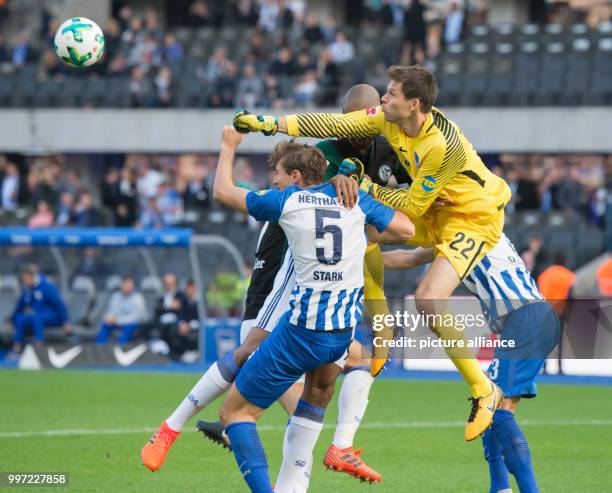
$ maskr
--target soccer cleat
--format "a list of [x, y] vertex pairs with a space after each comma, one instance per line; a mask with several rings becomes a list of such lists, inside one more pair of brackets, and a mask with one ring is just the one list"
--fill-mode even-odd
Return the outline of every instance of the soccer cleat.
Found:
[[355, 450], [351, 447], [341, 449], [332, 444], [327, 451], [324, 460], [324, 465], [329, 469], [348, 474], [364, 482], [368, 482], [372, 483], [382, 481], [382, 475], [365, 464], [359, 456], [362, 452], [362, 449]]
[[158, 470], [162, 465], [170, 448], [180, 433], [171, 429], [164, 420], [160, 427], [142, 449], [141, 454], [141, 460], [143, 465], [144, 465], [152, 471]]
[[198, 431], [202, 432], [208, 439], [220, 445], [224, 448], [231, 452], [232, 451], [232, 447], [228, 438], [224, 431], [224, 427], [220, 421], [213, 422], [209, 422], [201, 420], [197, 422], [197, 426]]
[[491, 382], [492, 392], [486, 396], [473, 398], [472, 396], [467, 400], [471, 401], [471, 411], [467, 421], [464, 436], [466, 441], [472, 441], [482, 434], [485, 430], [489, 428], [492, 422], [494, 413], [503, 401], [503, 392], [495, 383]]

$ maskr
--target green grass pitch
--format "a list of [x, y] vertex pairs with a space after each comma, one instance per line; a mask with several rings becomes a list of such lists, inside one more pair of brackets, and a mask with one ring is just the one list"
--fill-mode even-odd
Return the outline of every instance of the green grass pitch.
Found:
[[[154, 474], [140, 465], [139, 450], [151, 434], [144, 430], [156, 427], [174, 408], [198, 378], [197, 374], [63, 371], [22, 372], [6, 370], [0, 376], [0, 471], [69, 472], [70, 488], [47, 488], [43, 490], [91, 492], [217, 492], [230, 493], [247, 491], [231, 455], [191, 431], [196, 421], [190, 423], [171, 451], [163, 468]], [[344, 475], [325, 470], [321, 463], [323, 455], [331, 440], [337, 409], [335, 400], [326, 414], [326, 425], [315, 451], [316, 460], [310, 491], [317, 493], [399, 492], [436, 493], [488, 492], [488, 475], [480, 441], [466, 443], [463, 438], [462, 422], [468, 414], [466, 387], [459, 382], [398, 380], [384, 379], [374, 383], [362, 429], [357, 433], [356, 446], [364, 448], [364, 460], [383, 474], [384, 483], [371, 486]], [[609, 387], [541, 385], [539, 398], [522, 404], [519, 415], [530, 443], [541, 492], [609, 492], [612, 487], [612, 393]], [[261, 436], [268, 455], [273, 480], [280, 464], [284, 423], [288, 419], [277, 405], [261, 421]], [[216, 417], [217, 403], [200, 414], [208, 418]], [[84, 430], [72, 435], [56, 434], [57, 430]]]

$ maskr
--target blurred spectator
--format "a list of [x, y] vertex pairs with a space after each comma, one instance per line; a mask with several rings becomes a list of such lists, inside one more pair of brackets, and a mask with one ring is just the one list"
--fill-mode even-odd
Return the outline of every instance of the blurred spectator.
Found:
[[174, 358], [177, 356], [172, 344], [179, 330], [179, 326], [180, 316], [186, 303], [186, 297], [178, 288], [177, 278], [174, 274], [168, 273], [163, 277], [163, 294], [158, 300], [155, 309], [155, 320], [161, 332], [161, 338], [167, 342], [170, 347], [170, 355]]
[[297, 85], [295, 91], [295, 98], [296, 104], [302, 107], [309, 107], [313, 105], [316, 92], [317, 94], [318, 86], [316, 72], [312, 71], [306, 73]]
[[153, 106], [155, 100], [153, 83], [151, 81], [146, 75], [144, 69], [138, 66], [133, 68], [131, 72], [131, 78], [129, 84], [131, 103], [131, 107], [149, 107]]
[[304, 52], [299, 54], [296, 61], [295, 70], [297, 76], [302, 76], [316, 68], [310, 58], [308, 54]]
[[314, 15], [307, 15], [305, 22], [305, 26], [302, 37], [311, 45], [317, 44], [323, 41], [324, 37], [318, 18]]
[[288, 6], [286, 0], [279, 0], [278, 27], [282, 29], [289, 29], [293, 26], [295, 19], [295, 15], [293, 10]]
[[107, 61], [110, 56], [115, 56], [120, 46], [121, 32], [121, 26], [118, 20], [111, 18], [106, 23], [104, 29], [105, 48], [106, 56]]
[[568, 308], [567, 300], [571, 297], [571, 289], [575, 283], [576, 277], [574, 273], [565, 266], [565, 255], [561, 252], [556, 252], [553, 264], [541, 273], [537, 278], [538, 287], [541, 293], [549, 302], [559, 317], [561, 318], [565, 316]]
[[113, 269], [104, 260], [104, 252], [91, 247], [83, 248], [83, 255], [81, 260], [74, 272], [73, 277], [77, 276], [77, 275], [90, 277], [94, 282], [97, 288], [101, 288], [103, 287], [108, 276], [113, 273]]
[[162, 182], [159, 187], [158, 192], [157, 206], [164, 226], [174, 226], [182, 220], [184, 216], [184, 207], [182, 197], [173, 186], [171, 186], [166, 182]]
[[263, 68], [264, 63], [268, 60], [269, 56], [269, 49], [266, 44], [266, 41], [262, 34], [257, 32], [250, 38], [249, 43], [250, 50], [249, 55], [253, 58], [252, 62], [258, 66]]
[[262, 78], [258, 76], [254, 65], [250, 64], [244, 67], [243, 74], [238, 84], [236, 99], [236, 106], [248, 108], [253, 108], [258, 106], [263, 94], [263, 82]]
[[581, 179], [579, 169], [575, 166], [571, 166], [570, 169], [569, 175], [564, 176], [557, 188], [556, 194], [554, 198], [554, 202], [557, 208], [562, 209], [571, 209], [577, 212], [582, 212], [585, 210], [586, 198], [585, 188], [581, 182]]
[[174, 63], [180, 61], [184, 58], [184, 51], [183, 47], [177, 39], [175, 35], [171, 33], [167, 33], [164, 38], [164, 46], [162, 49], [162, 55], [161, 57], [164, 62], [170, 63]]
[[58, 203], [59, 195], [59, 191], [57, 185], [57, 173], [53, 164], [49, 161], [45, 160], [36, 164], [29, 173], [28, 178], [28, 187], [32, 202], [36, 203], [42, 199], [52, 206], [54, 206]]
[[103, 225], [103, 218], [101, 213], [93, 204], [93, 198], [90, 192], [84, 192], [80, 194], [78, 201], [75, 206], [74, 221], [74, 225], [78, 227], [94, 227]]
[[529, 240], [528, 247], [520, 254], [527, 268], [536, 279], [544, 268], [547, 262], [547, 258], [544, 249], [542, 248], [543, 244], [541, 235], [535, 234]]
[[0, 28], [8, 16], [8, 6], [9, 0], [0, 0]]
[[139, 196], [146, 198], [154, 198], [157, 196], [159, 187], [164, 180], [163, 174], [152, 166], [147, 161], [143, 161], [138, 167], [137, 191]]
[[36, 205], [36, 211], [32, 215], [28, 221], [28, 228], [40, 228], [49, 227], [53, 225], [54, 220], [54, 216], [52, 211], [48, 203], [44, 200], [40, 200]]
[[156, 197], [147, 199], [143, 208], [142, 209], [138, 222], [138, 226], [145, 229], [156, 229], [164, 227], [164, 222]]
[[287, 76], [288, 77], [294, 75], [296, 67], [292, 52], [288, 47], [282, 47], [279, 51], [276, 59], [271, 64], [269, 69], [269, 73], [277, 77]]
[[154, 80], [157, 100], [156, 106], [167, 107], [172, 104], [173, 94], [173, 80], [172, 71], [166, 67], [159, 68], [159, 70]]
[[161, 39], [162, 35], [159, 18], [159, 13], [154, 7], [150, 6], [146, 8], [145, 17], [145, 25], [147, 33], [154, 39]]
[[109, 301], [108, 308], [96, 339], [97, 344], [103, 344], [107, 343], [113, 330], [117, 329], [121, 329], [121, 333], [118, 339], [118, 344], [124, 344], [133, 339], [135, 332], [138, 328], [147, 318], [146, 307], [144, 297], [135, 288], [134, 279], [126, 275], [122, 280], [120, 291], [113, 293]]
[[129, 66], [126, 58], [123, 54], [119, 53], [109, 62], [107, 71], [109, 75], [123, 76], [128, 75], [129, 71]]
[[612, 258], [608, 257], [598, 268], [596, 272], [596, 276], [599, 294], [606, 297], [612, 297]]
[[190, 5], [188, 13], [188, 23], [190, 26], [198, 28], [211, 27], [214, 25], [214, 19], [211, 13], [210, 8], [207, 2], [200, 0], [196, 0]]
[[355, 54], [353, 44], [347, 38], [346, 33], [340, 31], [335, 34], [334, 42], [330, 44], [329, 49], [332, 58], [336, 64], [343, 64], [351, 62], [353, 59]]
[[338, 90], [340, 83], [340, 76], [338, 66], [334, 61], [329, 49], [326, 49], [321, 52], [317, 69], [321, 86], [321, 96], [319, 102], [320, 105], [325, 106], [332, 106], [337, 103], [338, 95]]
[[426, 54], [425, 52], [426, 48], [425, 40], [426, 36], [426, 26], [424, 17], [425, 7], [420, 0], [409, 0], [409, 5], [405, 12], [404, 19], [405, 38], [404, 42], [402, 59], [404, 64], [408, 65], [417, 64], [423, 64]]
[[11, 161], [5, 161], [3, 166], [0, 169], [0, 176], [1, 186], [0, 190], [1, 206], [3, 210], [14, 210], [25, 203], [28, 193], [26, 184], [20, 174], [19, 169], [15, 163]]
[[276, 31], [278, 22], [278, 18], [280, 13], [279, 0], [263, 0], [260, 7], [258, 24], [262, 28], [267, 31], [272, 33]]
[[28, 264], [21, 271], [22, 292], [11, 318], [11, 322], [15, 329], [14, 349], [18, 354], [22, 351], [27, 329], [33, 330], [34, 340], [38, 345], [44, 343], [44, 328], [62, 326], [66, 332], [70, 333], [71, 329], [65, 304], [55, 285], [39, 272], [38, 266], [34, 264]]
[[196, 164], [193, 171], [193, 175], [189, 181], [183, 193], [183, 200], [186, 208], [198, 208], [205, 209], [209, 207], [211, 199], [208, 178], [208, 170], [203, 164]]
[[464, 13], [459, 1], [453, 0], [450, 4], [449, 11], [447, 15], [444, 30], [444, 43], [447, 45], [451, 45], [460, 41], [463, 28], [464, 18]]
[[264, 77], [264, 91], [262, 103], [262, 107], [273, 108], [277, 108], [282, 107], [282, 96], [280, 90], [278, 78], [273, 75], [269, 74]]
[[11, 63], [11, 57], [10, 52], [8, 48], [5, 43], [5, 39], [1, 32], [0, 33], [0, 68], [2, 68], [2, 65]]
[[400, 28], [403, 26], [404, 20], [404, 10], [403, 10], [399, 0], [387, 0], [382, 7], [379, 12], [379, 19], [382, 24], [386, 26], [394, 26]]
[[113, 224], [120, 227], [133, 226], [136, 222], [137, 200], [137, 195], [134, 174], [127, 168], [123, 168], [120, 172], [115, 169], [110, 170], [105, 177], [102, 189], [102, 200], [105, 205], [110, 208], [113, 216]]
[[57, 215], [55, 221], [55, 225], [60, 226], [68, 226], [72, 224], [74, 219], [74, 195], [69, 192], [62, 192], [60, 199], [60, 203], [57, 210]]
[[228, 66], [231, 62], [227, 57], [225, 47], [217, 47], [208, 60], [204, 69], [199, 68], [196, 73], [197, 77], [201, 80], [208, 83], [215, 82], [225, 74]]
[[13, 50], [11, 60], [14, 67], [18, 68], [32, 61], [36, 57], [30, 44], [28, 31], [21, 31], [16, 36]]
[[42, 56], [40, 60], [39, 67], [37, 75], [38, 80], [45, 80], [55, 78], [64, 74], [64, 70], [60, 63], [59, 59], [54, 50], [49, 49], [44, 51]]
[[236, 92], [238, 73], [238, 66], [234, 63], [229, 63], [226, 67], [225, 73], [217, 80], [215, 93], [211, 97], [210, 106], [220, 108], [232, 108], [235, 106], [234, 99]]
[[336, 33], [338, 30], [338, 23], [335, 17], [331, 16], [325, 17], [325, 19], [321, 28], [323, 35], [325, 44], [329, 44], [334, 41]]
[[73, 194], [77, 194], [83, 190], [83, 186], [80, 172], [75, 169], [69, 169], [65, 171], [58, 184], [58, 189], [62, 192], [68, 192]]
[[120, 29], [122, 32], [126, 31], [131, 24], [131, 22], [134, 17], [133, 11], [131, 5], [125, 5], [121, 7], [118, 13], [117, 22], [119, 23]]
[[256, 2], [256, 0], [238, 0], [235, 4], [233, 11], [234, 12], [233, 16], [237, 24], [242, 25], [250, 26], [254, 26], [257, 24], [258, 16], [258, 12]]

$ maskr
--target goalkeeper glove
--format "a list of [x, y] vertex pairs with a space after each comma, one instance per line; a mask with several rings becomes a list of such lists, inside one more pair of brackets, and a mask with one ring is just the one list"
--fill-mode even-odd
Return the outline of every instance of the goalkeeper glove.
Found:
[[374, 185], [371, 179], [368, 175], [363, 175], [362, 179], [359, 182], [360, 187], [359, 188], [363, 191], [368, 194], [371, 194]]
[[364, 166], [362, 162], [357, 158], [346, 158], [339, 164], [338, 173], [353, 179], [359, 183], [363, 177], [364, 171]]
[[241, 133], [257, 132], [261, 131], [265, 136], [275, 135], [278, 130], [278, 117], [271, 116], [255, 115], [248, 112], [249, 111], [238, 109], [234, 115], [233, 121], [233, 125], [236, 130]]

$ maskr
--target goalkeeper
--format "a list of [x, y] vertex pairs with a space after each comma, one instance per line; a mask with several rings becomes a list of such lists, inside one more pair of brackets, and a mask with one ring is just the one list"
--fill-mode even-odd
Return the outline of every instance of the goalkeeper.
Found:
[[[460, 129], [433, 106], [438, 90], [434, 75], [419, 66], [391, 66], [388, 71], [390, 81], [381, 106], [344, 114], [306, 114], [283, 117], [258, 116], [239, 111], [234, 118], [234, 127], [243, 133], [261, 131], [268, 136], [279, 131], [293, 136], [362, 138], [382, 134], [392, 147], [413, 182], [408, 190], [393, 189], [365, 182], [374, 197], [404, 212], [417, 226], [416, 236], [411, 242], [434, 247], [435, 258], [430, 269], [419, 284], [415, 296], [418, 310], [435, 321], [429, 328], [444, 340], [463, 340], [462, 331], [441, 322], [448, 319], [446, 301], [460, 283], [500, 239], [504, 221], [504, 208], [512, 196], [508, 185], [488, 170]], [[482, 371], [478, 362], [468, 350], [450, 344], [446, 352], [470, 388], [471, 409], [464, 435], [466, 441], [474, 440], [490, 426], [493, 416], [503, 397], [502, 392]], [[347, 180], [346, 192], [340, 198], [349, 208], [354, 204], [355, 196]]]

